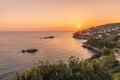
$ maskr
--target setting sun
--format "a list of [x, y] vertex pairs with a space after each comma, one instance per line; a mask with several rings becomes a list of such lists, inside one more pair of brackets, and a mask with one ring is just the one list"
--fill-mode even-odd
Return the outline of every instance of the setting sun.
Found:
[[80, 29], [82, 27], [79, 25], [76, 27]]

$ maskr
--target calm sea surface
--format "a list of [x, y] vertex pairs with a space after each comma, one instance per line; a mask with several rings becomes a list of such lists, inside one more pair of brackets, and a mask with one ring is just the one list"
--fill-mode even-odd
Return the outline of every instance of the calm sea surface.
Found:
[[[38, 61], [42, 61], [40, 60], [46, 61], [46, 60], [52, 63], [58, 61], [58, 60], [62, 60], [66, 62], [70, 56], [75, 56], [79, 58], [79, 59], [83, 59], [90, 58], [93, 53], [88, 50], [83, 48], [82, 46], [82, 42], [84, 42], [84, 40], [80, 40], [74, 39], [72, 37], [72, 32], [0, 32], [0, 80], [6, 80], [17, 72], [20, 72], [24, 70], [28, 69], [34, 65], [32, 64]], [[34, 54], [35, 53], [21, 53], [21, 50], [25, 49], [29, 49], [30, 48], [37, 48], [38, 50], [38, 52]], [[52, 35], [56, 37], [53, 39], [40, 39], [41, 37], [50, 36]]]

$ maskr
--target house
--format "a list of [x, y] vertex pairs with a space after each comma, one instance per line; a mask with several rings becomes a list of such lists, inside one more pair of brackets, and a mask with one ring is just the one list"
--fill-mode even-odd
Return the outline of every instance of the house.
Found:
[[104, 35], [100, 34], [96, 36], [99, 38], [102, 38], [103, 36]]
[[120, 65], [120, 48], [115, 48], [113, 51], [114, 55], [116, 59], [119, 63]]

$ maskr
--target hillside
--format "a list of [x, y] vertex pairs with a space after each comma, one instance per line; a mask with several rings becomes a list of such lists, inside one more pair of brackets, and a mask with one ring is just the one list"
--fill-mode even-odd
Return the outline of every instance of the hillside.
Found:
[[73, 38], [80, 39], [85, 39], [96, 38], [98, 38], [96, 39], [101, 38], [99, 39], [104, 38], [112, 34], [120, 33], [120, 23], [110, 23], [112, 24], [107, 24], [94, 27], [90, 28], [86, 30], [80, 31], [74, 33]]

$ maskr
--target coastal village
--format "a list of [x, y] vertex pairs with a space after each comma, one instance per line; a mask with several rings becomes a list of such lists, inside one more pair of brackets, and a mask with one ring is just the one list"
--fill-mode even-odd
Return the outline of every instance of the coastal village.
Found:
[[75, 38], [82, 39], [88, 39], [92, 38], [97, 39], [101, 39], [111, 35], [112, 34], [118, 33], [116, 34], [120, 35], [120, 23], [116, 23], [114, 24], [108, 24], [95, 27], [89, 28], [89, 29], [76, 32], [73, 37]]
[[[81, 39], [92, 40], [90, 39], [95, 40], [95, 39], [98, 40], [105, 40], [103, 39], [107, 40], [108, 39], [108, 40], [107, 44], [111, 45], [116, 44], [116, 45], [113, 49], [112, 47], [112, 51], [116, 59], [119, 63], [120, 65], [120, 23], [111, 23], [113, 24], [108, 24], [95, 27], [90, 28], [86, 30], [75, 32], [77, 33], [74, 33], [73, 37], [77, 39]], [[83, 46], [83, 47], [88, 48], [92, 50], [94, 50], [99, 52], [102, 50], [98, 48], [89, 44], [84, 43]], [[117, 38], [117, 40], [115, 41], [112, 40], [112, 38]], [[111, 39], [110, 41], [109, 39], [110, 37]]]

